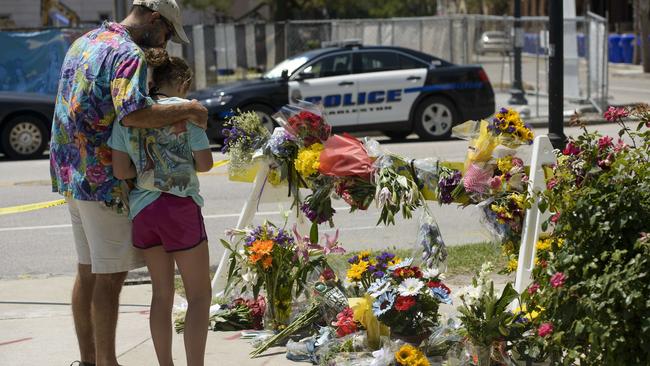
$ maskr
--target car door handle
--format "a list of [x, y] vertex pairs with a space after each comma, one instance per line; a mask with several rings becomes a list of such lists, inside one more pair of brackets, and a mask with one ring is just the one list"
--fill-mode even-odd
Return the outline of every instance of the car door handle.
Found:
[[421, 77], [419, 76], [409, 76], [406, 80], [410, 81], [421, 80]]
[[354, 82], [348, 81], [343, 81], [337, 84], [340, 86], [349, 86], [354, 84]]

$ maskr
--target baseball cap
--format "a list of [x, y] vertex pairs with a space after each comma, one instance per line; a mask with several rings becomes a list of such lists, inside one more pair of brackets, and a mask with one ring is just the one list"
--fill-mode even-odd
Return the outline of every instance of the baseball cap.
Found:
[[174, 34], [171, 40], [177, 43], [190, 43], [190, 42], [182, 26], [182, 19], [180, 7], [178, 5], [175, 0], [133, 0], [133, 5], [138, 5], [143, 6], [153, 11], [159, 12], [162, 17], [163, 17], [173, 25], [174, 30]]

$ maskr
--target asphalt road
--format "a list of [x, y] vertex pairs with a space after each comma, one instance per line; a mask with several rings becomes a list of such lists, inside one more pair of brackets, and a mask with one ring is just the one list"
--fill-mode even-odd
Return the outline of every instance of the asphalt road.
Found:
[[[32, 275], [71, 274], [75, 269], [76, 257], [73, 247], [69, 216], [66, 205], [29, 212], [0, 216], [0, 278], [13, 278]], [[354, 250], [369, 248], [414, 248], [418, 214], [411, 220], [398, 219], [395, 226], [377, 228], [378, 211], [373, 207], [366, 212], [348, 213], [343, 201], [335, 203], [338, 213], [334, 217], [335, 224], [341, 231], [340, 240], [347, 249]], [[204, 213], [210, 242], [211, 263], [216, 264], [222, 252], [218, 239], [222, 238], [225, 229], [235, 226], [243, 204], [251, 188], [250, 184], [230, 182], [224, 166], [200, 176], [201, 192], [205, 199]], [[0, 161], [0, 207], [54, 200], [61, 197], [57, 194], [50, 192], [49, 161], [45, 158], [31, 161]], [[491, 240], [489, 233], [480, 224], [477, 211], [474, 207], [439, 206], [436, 202], [429, 202], [440, 225], [443, 238], [449, 246]], [[420, 142], [412, 138], [399, 142], [383, 140], [383, 146], [390, 151], [412, 158], [435, 157], [448, 161], [463, 161], [467, 142], [459, 140], [439, 142]], [[287, 209], [291, 203], [261, 203], [258, 210], [264, 214], [256, 217], [256, 222], [266, 219], [281, 222], [280, 205]], [[615, 135], [617, 128], [611, 125], [592, 126], [610, 135]], [[523, 159], [529, 159], [528, 147], [522, 154]], [[215, 160], [224, 159], [223, 155], [215, 151]], [[577, 133], [575, 128], [568, 128], [567, 134]], [[536, 134], [545, 134], [545, 129], [537, 129]], [[325, 226], [320, 230], [332, 230]]]

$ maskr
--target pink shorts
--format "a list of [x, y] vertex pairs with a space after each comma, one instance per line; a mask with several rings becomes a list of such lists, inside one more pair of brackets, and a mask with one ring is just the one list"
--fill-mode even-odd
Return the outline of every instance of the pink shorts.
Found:
[[140, 211], [133, 220], [133, 245], [140, 249], [147, 249], [155, 246], [162, 245], [166, 252], [174, 252], [194, 248], [207, 239], [205, 227], [200, 208], [191, 197], [181, 197], [166, 193], [162, 193], [160, 197]]

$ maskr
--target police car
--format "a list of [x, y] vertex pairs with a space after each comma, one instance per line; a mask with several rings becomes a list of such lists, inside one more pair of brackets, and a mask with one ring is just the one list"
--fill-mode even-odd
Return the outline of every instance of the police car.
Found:
[[381, 46], [364, 46], [357, 42], [347, 42], [303, 53], [285, 60], [267, 72], [259, 79], [243, 81], [197, 91], [189, 96], [200, 101], [208, 108], [210, 116], [209, 136], [216, 140], [222, 139], [223, 122], [237, 110], [257, 112], [266, 126], [272, 130], [274, 122], [271, 116], [283, 105], [303, 100], [322, 105], [328, 122], [335, 131], [381, 131], [391, 138], [402, 138], [414, 132], [423, 140], [433, 140], [449, 138], [453, 125], [471, 119], [485, 118], [494, 112], [495, 106], [493, 89], [485, 72], [479, 65], [456, 65], [433, 56], [406, 48]]

